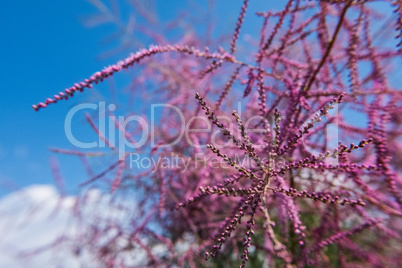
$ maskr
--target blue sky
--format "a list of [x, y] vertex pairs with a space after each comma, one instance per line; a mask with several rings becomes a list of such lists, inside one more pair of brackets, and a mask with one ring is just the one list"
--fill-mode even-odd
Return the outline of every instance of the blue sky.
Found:
[[[0, 43], [1, 63], [0, 69], [1, 85], [0, 111], [1, 115], [0, 148], [0, 180], [3, 184], [0, 188], [3, 194], [12, 188], [9, 182], [18, 186], [23, 186], [36, 183], [53, 183], [48, 160], [50, 154], [48, 150], [49, 146], [63, 147], [68, 146], [67, 141], [64, 137], [63, 121], [66, 111], [70, 105], [68, 102], [57, 105], [57, 109], [36, 113], [32, 110], [31, 105], [63, 89], [76, 80], [81, 79], [91, 71], [98, 69], [100, 65], [95, 56], [102, 51], [98, 41], [102, 36], [102, 32], [90, 31], [84, 28], [78, 18], [93, 11], [93, 7], [85, 1], [5, 1], [0, 10], [0, 15], [2, 39]], [[71, 167], [69, 173], [73, 176], [75, 167]]]
[[[18, 188], [33, 184], [53, 183], [53, 178], [49, 167], [50, 147], [72, 148], [64, 133], [64, 118], [69, 109], [78, 103], [87, 100], [82, 94], [78, 94], [69, 102], [64, 101], [35, 113], [31, 106], [85, 78], [107, 65], [114, 63], [119, 58], [129, 53], [124, 53], [112, 58], [100, 60], [98, 56], [107, 49], [100, 41], [114, 29], [109, 27], [87, 28], [83, 26], [82, 19], [97, 11], [88, 1], [60, 1], [42, 0], [40, 1], [4, 1], [0, 10], [0, 21], [2, 37], [0, 44], [0, 77], [1, 81], [0, 116], [0, 196]], [[86, 179], [81, 163], [73, 157], [59, 157], [68, 190], [76, 191], [79, 183]], [[186, 1], [179, 1], [174, 4], [166, 4], [166, 1], [158, 1], [158, 9], [162, 17], [171, 18], [177, 10], [188, 4]], [[231, 6], [236, 15], [240, 11], [241, 1], [235, 1], [239, 4]]]

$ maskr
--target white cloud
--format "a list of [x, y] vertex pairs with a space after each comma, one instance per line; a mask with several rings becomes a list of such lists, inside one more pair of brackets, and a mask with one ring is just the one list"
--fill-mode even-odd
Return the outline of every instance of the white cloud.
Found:
[[[85, 245], [91, 226], [96, 223], [101, 227], [112, 222], [124, 227], [130, 214], [135, 213], [135, 203], [130, 202], [131, 212], [117, 208], [116, 203], [107, 195], [101, 195], [99, 191], [92, 190], [81, 196], [61, 197], [53, 186], [43, 185], [34, 185], [17, 192], [12, 193], [0, 200], [0, 268], [21, 267], [66, 267], [70, 268], [79, 267], [102, 267], [103, 265], [99, 263], [93, 251], [89, 250], [91, 245]], [[145, 260], [146, 256], [143, 252], [137, 252], [135, 260], [123, 259], [127, 263], [139, 263]], [[105, 232], [103, 237], [96, 242], [106, 241], [113, 232]], [[75, 250], [78, 245], [80, 249], [80, 255]]]
[[[90, 190], [78, 196], [61, 196], [53, 186], [47, 185], [33, 185], [21, 190], [10, 194], [0, 200], [0, 268], [62, 267], [75, 268], [97, 268], [106, 267], [105, 258], [101, 259], [98, 255], [102, 246], [108, 245], [112, 251], [112, 259], [129, 267], [138, 266], [146, 267], [148, 260], [148, 254], [135, 240], [146, 246], [148, 239], [140, 236], [133, 240], [132, 248], [126, 251], [131, 233], [135, 227], [142, 224], [145, 216], [139, 218], [138, 207], [134, 195], [116, 195], [102, 194], [97, 190]], [[190, 235], [175, 245], [175, 252], [176, 258], [186, 253], [192, 243], [192, 236]], [[154, 243], [151, 249], [153, 256], [160, 259], [169, 254], [168, 248], [162, 243]], [[111, 243], [112, 238], [119, 232], [123, 233], [120, 238]], [[117, 263], [114, 267], [120, 267]]]

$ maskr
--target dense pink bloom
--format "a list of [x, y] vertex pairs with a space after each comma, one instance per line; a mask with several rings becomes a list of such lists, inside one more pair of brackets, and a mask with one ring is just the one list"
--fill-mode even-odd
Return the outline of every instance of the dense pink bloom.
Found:
[[[123, 158], [112, 161], [97, 174], [82, 184], [97, 182], [100, 178], [107, 178], [109, 189], [117, 195], [133, 187], [139, 192], [140, 218], [144, 222], [129, 230], [117, 227], [120, 236], [127, 236], [128, 250], [136, 245], [147, 253], [147, 266], [178, 266], [203, 267], [209, 265], [255, 265], [297, 267], [363, 266], [396, 267], [401, 264], [401, 219], [402, 215], [400, 121], [402, 94], [392, 81], [396, 77], [389, 65], [402, 54], [397, 47], [389, 48], [388, 44], [375, 44], [372, 23], [380, 16], [371, 3], [380, 1], [310, 1], [288, 0], [282, 11], [264, 10], [256, 14], [262, 20], [253, 43], [245, 45], [239, 38], [249, 1], [244, 0], [233, 36], [225, 43], [230, 53], [219, 47], [214, 54], [196, 35], [186, 35], [175, 45], [162, 44], [141, 50], [41, 103], [32, 106], [36, 111], [92, 86], [129, 67], [139, 67], [130, 89], [131, 95], [155, 103], [164, 102], [178, 108], [192, 129], [211, 130], [191, 133], [170, 147], [162, 146], [178, 138], [182, 123], [171, 110], [164, 108], [154, 132], [156, 145], [148, 141], [143, 147], [127, 151]], [[130, 152], [149, 158], [167, 159], [175, 156], [183, 161], [181, 165], [129, 170]], [[115, 267], [120, 252], [106, 246], [99, 249], [99, 256], [113, 263], [108, 267]], [[129, 133], [119, 125], [116, 129], [128, 140], [134, 141], [139, 137], [138, 128]], [[397, 31], [402, 31], [401, 0], [392, 4], [397, 14]], [[88, 121], [100, 139], [109, 144], [107, 139], [89, 116]], [[165, 38], [150, 26], [145, 32], [162, 42]], [[253, 46], [256, 51], [241, 58], [242, 46]], [[163, 256], [159, 256], [153, 251], [156, 244], [167, 247]], [[56, 152], [84, 157], [83, 152], [60, 150]], [[188, 242], [186, 249], [179, 252], [176, 245]], [[353, 117], [354, 113], [362, 114], [362, 121]], [[153, 17], [149, 14], [143, 17], [151, 23]], [[157, 226], [160, 233], [153, 231], [151, 226]], [[108, 146], [114, 154], [117, 148]]]

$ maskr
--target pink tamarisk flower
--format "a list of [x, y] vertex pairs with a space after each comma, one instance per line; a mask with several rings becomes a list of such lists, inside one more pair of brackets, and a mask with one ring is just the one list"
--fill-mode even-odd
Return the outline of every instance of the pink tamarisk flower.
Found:
[[[141, 64], [135, 71], [129, 90], [130, 98], [142, 103], [125, 111], [127, 115], [138, 113], [146, 114], [145, 103], [165, 103], [169, 108], [160, 109], [151, 137], [141, 148], [129, 148], [122, 159], [116, 159], [117, 146], [109, 146], [110, 153], [85, 153], [78, 150], [56, 150], [56, 152], [75, 155], [80, 157], [99, 156], [100, 167], [83, 185], [103, 179], [114, 196], [127, 195], [135, 196], [139, 215], [131, 215], [131, 227], [116, 225], [116, 235], [108, 237], [105, 229], [93, 226], [93, 241], [99, 241], [105, 236], [110, 243], [100, 246], [91, 244], [101, 259], [111, 267], [120, 265], [122, 252], [143, 253], [146, 266], [159, 267], [187, 266], [192, 267], [277, 267], [335, 267], [372, 266], [372, 262], [379, 267], [397, 267], [401, 262], [401, 186], [400, 106], [401, 102], [397, 61], [402, 54], [385, 35], [380, 38], [374, 30], [379, 23], [392, 21], [378, 15], [377, 4], [384, 4], [396, 11], [398, 32], [400, 27], [400, 0], [390, 4], [383, 1], [285, 1], [282, 10], [261, 6], [256, 14], [262, 25], [254, 25], [253, 39], [245, 42], [240, 36], [244, 31], [253, 1], [244, 0], [231, 36], [216, 44], [197, 34], [184, 32], [177, 45], [169, 45], [168, 37], [160, 34], [157, 26], [140, 26], [135, 29], [149, 36], [160, 44], [139, 51], [32, 108], [38, 110], [103, 81], [121, 70]], [[127, 141], [134, 145], [142, 135], [140, 126], [128, 131], [113, 118], [112, 123]], [[150, 24], [157, 23], [141, 1], [132, 1]], [[103, 142], [108, 140], [99, 130], [94, 119], [88, 117], [88, 122]], [[247, 42], [247, 55], [241, 56], [242, 46]], [[205, 45], [218, 48], [216, 53], [209, 50]]]

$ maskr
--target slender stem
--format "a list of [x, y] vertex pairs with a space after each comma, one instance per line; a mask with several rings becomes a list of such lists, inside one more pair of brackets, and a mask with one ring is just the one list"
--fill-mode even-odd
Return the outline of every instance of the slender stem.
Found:
[[265, 216], [266, 222], [264, 223], [264, 227], [266, 230], [268, 235], [272, 242], [274, 246], [274, 251], [277, 252], [277, 256], [283, 259], [287, 268], [293, 268], [296, 267], [289, 262], [291, 262], [291, 258], [288, 251], [286, 249], [285, 245], [280, 242], [276, 237], [275, 233], [272, 227], [271, 221], [267, 206], [266, 194], [265, 189], [270, 188], [266, 186], [264, 190], [263, 197], [263, 201], [262, 210]]
[[390, 207], [371, 197], [367, 195], [365, 195], [361, 197], [366, 199], [373, 204], [379, 207], [385, 211], [395, 216], [402, 218], [402, 213], [393, 208]]
[[353, 0], [352, 0], [347, 3], [342, 11], [341, 15], [332, 38], [329, 42], [329, 43], [328, 47], [318, 66], [313, 74], [313, 75], [309, 81], [308, 85], [305, 87], [304, 91], [308, 92], [314, 82], [317, 75], [324, 64], [330, 53], [335, 42], [339, 32], [347, 11], [348, 9], [352, 4]]
[[266, 71], [259, 67], [255, 67], [251, 65], [250, 65], [238, 60], [233, 60], [235, 61], [230, 61], [233, 63], [245, 66], [251, 69], [253, 69], [261, 72], [265, 75], [272, 77], [278, 80], [280, 80], [282, 79], [281, 76], [271, 73], [266, 72]]

